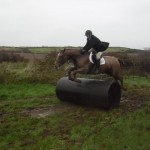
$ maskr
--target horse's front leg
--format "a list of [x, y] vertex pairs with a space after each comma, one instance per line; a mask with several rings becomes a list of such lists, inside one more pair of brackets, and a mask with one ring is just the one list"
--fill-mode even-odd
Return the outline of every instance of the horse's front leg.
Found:
[[68, 71], [68, 76], [69, 80], [74, 80], [74, 78], [72, 78], [71, 74], [74, 69], [75, 71], [76, 67], [71, 67]]
[[77, 70], [75, 70], [72, 72], [73, 78], [74, 81], [80, 83], [81, 83], [81, 80], [77, 79], [76, 77], [77, 73], [83, 74], [87, 74], [88, 72], [88, 68], [81, 68]]

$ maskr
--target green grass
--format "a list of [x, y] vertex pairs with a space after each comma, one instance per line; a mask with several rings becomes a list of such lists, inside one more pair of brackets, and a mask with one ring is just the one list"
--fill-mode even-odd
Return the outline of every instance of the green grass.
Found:
[[[97, 150], [101, 149], [112, 150], [129, 149], [144, 150], [148, 150], [150, 146], [149, 142], [150, 134], [149, 129], [150, 125], [149, 118], [150, 112], [148, 107], [145, 107], [145, 108], [131, 114], [126, 115], [128, 116], [123, 116], [119, 118], [116, 118], [115, 114], [116, 110], [113, 116], [112, 116], [108, 113], [103, 115], [103, 118], [96, 119], [95, 117], [91, 117], [91, 119], [87, 118], [87, 123], [84, 123], [84, 125], [79, 125], [73, 128], [72, 133], [72, 139], [77, 142], [82, 142], [77, 146], [78, 145], [73, 146], [73, 149], [91, 149]], [[95, 124], [92, 125], [91, 122], [95, 120]]]
[[[52, 47], [24, 47], [24, 48], [20, 47], [0, 47], [0, 51], [1, 49], [6, 51], [9, 50], [13, 51], [17, 50], [22, 52], [24, 49], [25, 48], [26, 48], [31, 52], [34, 53], [50, 53], [52, 51], [57, 51], [64, 48], [64, 47], [59, 46], [59, 47], [54, 46]], [[124, 47], [110, 47], [105, 51], [108, 52], [137, 52], [136, 49], [132, 49]], [[65, 46], [67, 49], [67, 47], [74, 48], [74, 47], [70, 46]], [[75, 47], [76, 48], [81, 48], [79, 47]], [[139, 50], [138, 48], [137, 50]]]
[[121, 47], [110, 47], [105, 51], [108, 52], [130, 52], [130, 49], [129, 48]]
[[[61, 49], [63, 49], [63, 47], [38, 47], [36, 48], [32, 47], [34, 48], [29, 48], [29, 52], [30, 51], [34, 53], [48, 53], [52, 51], [57, 51]], [[109, 52], [130, 52], [130, 49], [129, 48], [119, 47], [110, 47], [106, 50]]]
[[54, 96], [55, 92], [55, 86], [48, 84], [33, 84], [26, 83], [22, 84], [0, 84], [0, 99], [17, 99], [22, 98], [22, 99], [31, 97], [35, 97], [50, 96]]
[[134, 87], [133, 88], [137, 87], [135, 88], [149, 87], [150, 87], [150, 77], [145, 77], [133, 76], [129, 76], [127, 79], [125, 76], [125, 84], [127, 84], [130, 88]]
[[[137, 77], [133, 79], [125, 79], [125, 83], [129, 90], [121, 94], [130, 100], [137, 99], [144, 101], [140, 107], [134, 107], [121, 103], [119, 108], [107, 111], [93, 108], [77, 106], [61, 102], [55, 97], [55, 86], [48, 84], [7, 84], [0, 84], [0, 149], [3, 150], [7, 149], [18, 150], [22, 149], [33, 150], [81, 150], [144, 150], [149, 150], [150, 146], [149, 140], [150, 138], [150, 103], [149, 99], [150, 95], [148, 92], [149, 87], [150, 87], [148, 78]], [[66, 111], [40, 118], [29, 115], [23, 112], [28, 112], [42, 108], [47, 108], [51, 105], [69, 107]], [[129, 109], [130, 106], [133, 110]]]
[[11, 112], [15, 112], [24, 109], [34, 108], [39, 107], [45, 107], [48, 105], [57, 103], [58, 101], [55, 96], [55, 86], [48, 84], [29, 84], [25, 83], [27, 84], [0, 84], [0, 112], [4, 112], [6, 113]]

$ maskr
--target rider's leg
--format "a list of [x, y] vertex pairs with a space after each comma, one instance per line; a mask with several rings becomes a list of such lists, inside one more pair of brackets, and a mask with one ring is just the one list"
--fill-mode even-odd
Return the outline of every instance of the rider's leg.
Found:
[[102, 52], [98, 52], [96, 55], [97, 60], [101, 58]]
[[98, 59], [97, 61], [96, 53], [93, 53], [92, 58], [93, 61], [97, 71], [99, 70], [100, 63]]
[[97, 64], [97, 62], [96, 53], [94, 52], [92, 52], [93, 56], [92, 54], [92, 59], [95, 65]]
[[96, 68], [99, 68], [100, 66], [100, 60], [102, 53], [103, 52], [100, 52], [96, 53], [96, 51], [92, 51], [92, 55], [93, 53], [92, 58], [92, 59], [94, 63], [96, 66]]
[[102, 53], [103, 52], [98, 52], [96, 55], [97, 65], [98, 69], [100, 66], [100, 61]]

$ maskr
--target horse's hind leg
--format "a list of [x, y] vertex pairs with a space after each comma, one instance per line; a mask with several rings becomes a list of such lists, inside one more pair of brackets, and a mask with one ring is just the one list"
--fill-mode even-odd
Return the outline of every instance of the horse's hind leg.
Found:
[[121, 75], [120, 80], [121, 84], [121, 88], [125, 91], [128, 89], [124, 87], [123, 81], [123, 77]]
[[127, 90], [123, 85], [123, 77], [121, 76], [117, 76], [119, 77], [115, 77], [114, 76], [115, 80], [119, 80], [121, 84], [121, 88], [125, 91]]

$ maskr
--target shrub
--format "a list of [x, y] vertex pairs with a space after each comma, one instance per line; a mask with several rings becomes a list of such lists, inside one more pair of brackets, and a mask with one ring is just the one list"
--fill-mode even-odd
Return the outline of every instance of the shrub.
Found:
[[140, 58], [141, 56], [141, 67], [143, 71], [144, 69], [144, 72], [150, 74], [150, 50], [145, 50], [144, 52], [143, 50], [143, 54], [142, 52]]
[[18, 54], [12, 53], [14, 52], [0, 51], [0, 62], [24, 62], [28, 60]]
[[56, 52], [52, 52], [45, 57], [45, 59], [41, 60], [36, 60], [29, 62], [14, 62], [16, 63], [8, 62], [4, 62], [0, 64], [0, 83], [8, 83], [28, 82], [33, 83], [37, 82], [44, 83], [51, 83], [56, 84], [57, 80], [64, 75], [64, 67], [61, 68], [63, 69], [58, 70], [58, 71], [54, 69], [54, 63], [56, 56]]

